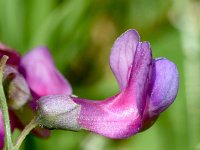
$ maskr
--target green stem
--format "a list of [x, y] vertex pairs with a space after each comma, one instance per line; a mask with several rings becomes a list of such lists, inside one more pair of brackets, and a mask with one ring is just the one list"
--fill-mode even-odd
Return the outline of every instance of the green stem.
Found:
[[18, 138], [14, 147], [15, 150], [18, 150], [20, 147], [22, 143], [26, 137], [30, 132], [31, 130], [35, 128], [38, 124], [37, 120], [35, 119], [37, 118], [33, 118], [29, 124], [27, 125]]
[[6, 142], [6, 146], [8, 150], [13, 150], [13, 146], [11, 136], [10, 120], [9, 117], [8, 108], [5, 95], [4, 92], [3, 86], [2, 84], [3, 76], [3, 72], [7, 59], [8, 61], [8, 56], [5, 55], [1, 58], [0, 63], [0, 103], [2, 111], [4, 121], [5, 135]]

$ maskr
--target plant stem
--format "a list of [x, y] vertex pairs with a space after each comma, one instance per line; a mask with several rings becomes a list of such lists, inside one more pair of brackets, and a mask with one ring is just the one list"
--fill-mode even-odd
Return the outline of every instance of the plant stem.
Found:
[[30, 123], [26, 126], [24, 130], [23, 130], [18, 138], [14, 147], [15, 150], [18, 150], [20, 147], [25, 138], [30, 132], [30, 131], [38, 125], [38, 123], [36, 119], [37, 118], [33, 118]]
[[3, 86], [2, 84], [3, 76], [3, 72], [7, 59], [8, 61], [8, 56], [5, 55], [1, 58], [0, 63], [0, 103], [2, 111], [4, 122], [5, 136], [6, 142], [6, 146], [8, 150], [13, 150], [13, 146], [11, 136], [10, 121], [9, 117], [8, 108], [5, 95], [4, 92]]
[[[188, 120], [188, 146], [190, 146], [186, 149], [199, 149], [200, 145], [200, 119], [199, 121], [200, 116], [199, 105], [200, 105], [199, 101], [200, 93], [199, 95], [200, 87], [200, 77], [199, 79], [200, 73], [200, 59], [199, 55], [200, 49], [200, 30], [199, 25], [200, 27], [199, 16], [200, 4], [198, 1], [186, 0], [174, 0], [174, 9], [178, 19], [175, 20], [175, 25], [179, 30], [181, 34], [182, 46], [183, 47], [184, 59], [183, 63], [184, 65], [185, 87], [186, 99], [187, 114]], [[183, 142], [182, 139], [181, 142]]]

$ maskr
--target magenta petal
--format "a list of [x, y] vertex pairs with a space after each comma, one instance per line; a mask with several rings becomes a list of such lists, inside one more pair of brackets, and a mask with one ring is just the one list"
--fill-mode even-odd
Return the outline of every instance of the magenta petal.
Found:
[[0, 59], [3, 55], [7, 55], [9, 58], [7, 62], [7, 64], [9, 64], [13, 65], [18, 66], [20, 62], [20, 55], [14, 50], [10, 48], [9, 48], [6, 46], [0, 43]]
[[72, 97], [76, 103], [81, 105], [81, 110], [79, 118], [79, 122], [81, 126], [85, 129], [92, 131], [107, 137], [119, 139], [122, 138], [126, 138], [137, 133], [141, 129], [143, 112], [145, 105], [147, 93], [147, 88], [149, 76], [149, 73], [151, 69], [151, 64], [152, 60], [150, 47], [148, 43], [144, 42], [138, 44], [134, 60], [132, 69], [131, 70], [130, 77], [127, 88], [117, 95], [113, 97], [107, 99], [103, 101], [91, 101]]
[[129, 78], [133, 60], [134, 58], [136, 48], [139, 41], [139, 35], [136, 30], [128, 30], [128, 31], [121, 35], [115, 42], [112, 48], [111, 54], [110, 57], [110, 65], [113, 72], [114, 73], [119, 84], [120, 90], [122, 90], [126, 88]]
[[[129, 96], [124, 93], [122, 94], [121, 94], [103, 101], [90, 101], [82, 99], [73, 98], [76, 103], [80, 105], [81, 105], [81, 110], [80, 115], [78, 118], [79, 123], [82, 128], [99, 134], [105, 136], [112, 138], [119, 139], [126, 138], [132, 135], [133, 135], [139, 131], [141, 127], [141, 117], [139, 113], [138, 114], [138, 109], [135, 102], [133, 102], [129, 107], [128, 104], [124, 104], [124, 106], [118, 106], [121, 104], [126, 100], [130, 101], [130, 100]], [[136, 99], [132, 99], [133, 101]]]
[[150, 85], [152, 89], [151, 90], [150, 98], [148, 106], [148, 111], [150, 116], [157, 115], [166, 109], [172, 104], [176, 97], [178, 90], [179, 84], [179, 80], [178, 71], [175, 64], [172, 62], [164, 58], [158, 58], [154, 61], [153, 65], [152, 78]]
[[1, 110], [0, 111], [0, 150], [3, 149], [4, 145], [4, 134], [5, 136], [4, 131], [4, 127], [3, 118]]
[[54, 64], [51, 56], [47, 48], [43, 47], [39, 47], [34, 49], [22, 58], [21, 63], [21, 71], [24, 75], [30, 87], [33, 92], [34, 93], [40, 97], [41, 96], [49, 95], [54, 94], [71, 94], [72, 91], [69, 83], [59, 72], [56, 68]]

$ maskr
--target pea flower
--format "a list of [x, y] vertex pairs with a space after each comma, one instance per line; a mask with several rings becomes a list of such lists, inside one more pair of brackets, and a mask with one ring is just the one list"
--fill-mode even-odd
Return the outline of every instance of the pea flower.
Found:
[[119, 85], [119, 93], [111, 97], [101, 101], [89, 100], [73, 96], [63, 95], [52, 95], [41, 97], [38, 101], [38, 109], [37, 107], [38, 120], [40, 120], [40, 124], [51, 129], [64, 129], [77, 131], [83, 129], [91, 131], [110, 138], [119, 139], [127, 138], [150, 127], [154, 123], [158, 116], [172, 104], [176, 97], [178, 91], [179, 81], [178, 72], [175, 64], [165, 58], [160, 58], [152, 59], [152, 51], [148, 42], [140, 42], [140, 37], [136, 30], [131, 29], [121, 35], [115, 42], [112, 48], [110, 58], [110, 65]]
[[[9, 48], [2, 44], [0, 44], [0, 58], [4, 55], [9, 56], [4, 72], [3, 83], [5, 93], [7, 98], [10, 111], [10, 115], [12, 130], [15, 128], [23, 129], [26, 122], [22, 116], [15, 114], [16, 109], [23, 109], [23, 106], [29, 101], [28, 108], [30, 113], [35, 114], [35, 105], [38, 98], [42, 96], [53, 94], [71, 94], [72, 90], [70, 85], [68, 81], [64, 78], [56, 68], [54, 64], [51, 56], [47, 48], [43, 47], [39, 47], [35, 48], [25, 55], [21, 57], [15, 50]], [[3, 147], [4, 140], [4, 131], [2, 113], [0, 110], [0, 124], [1, 128], [0, 133], [0, 149], [4, 148]], [[35, 133], [40, 136], [46, 136], [50, 133], [42, 130], [35, 130]], [[31, 120], [33, 116], [29, 118]]]

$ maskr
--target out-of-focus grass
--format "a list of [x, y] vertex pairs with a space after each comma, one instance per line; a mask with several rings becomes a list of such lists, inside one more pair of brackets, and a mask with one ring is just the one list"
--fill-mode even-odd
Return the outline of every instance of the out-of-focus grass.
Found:
[[58, 68], [69, 80], [73, 86], [74, 94], [87, 98], [94, 99], [102, 99], [118, 92], [117, 84], [112, 73], [109, 69], [109, 53], [113, 42], [121, 33], [130, 28], [136, 28], [140, 33], [141, 39], [151, 42], [154, 57], [165, 57], [175, 62], [178, 68], [180, 76], [180, 89], [176, 100], [172, 106], [165, 112], [160, 117], [153, 127], [144, 132], [125, 140], [113, 140], [96, 135], [88, 132], [54, 131], [49, 139], [40, 139], [31, 135], [27, 139], [23, 147], [29, 150], [41, 149], [56, 150], [74, 150], [79, 149], [88, 150], [95, 147], [95, 150], [101, 149], [106, 150], [147, 150], [188, 150], [188, 132], [187, 123], [188, 119], [186, 113], [183, 68], [183, 55], [181, 45], [179, 32], [170, 24], [168, 17], [172, 3], [170, 0], [165, 1], [161, 0], [154, 1], [140, 0], [98, 0], [94, 1], [90, 0], [17, 0], [0, 0], [0, 41], [16, 49], [23, 54], [35, 46], [44, 45], [50, 48], [52, 54]]

